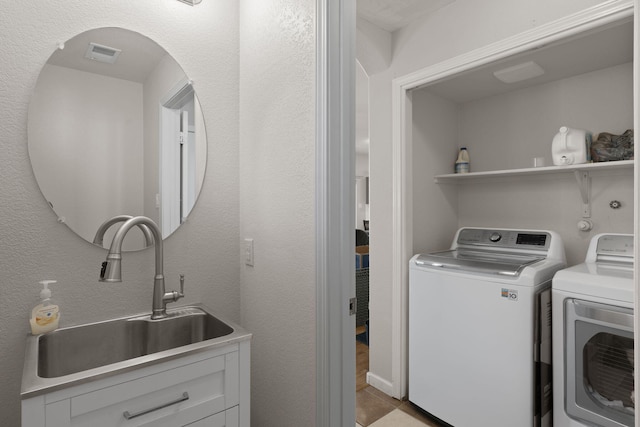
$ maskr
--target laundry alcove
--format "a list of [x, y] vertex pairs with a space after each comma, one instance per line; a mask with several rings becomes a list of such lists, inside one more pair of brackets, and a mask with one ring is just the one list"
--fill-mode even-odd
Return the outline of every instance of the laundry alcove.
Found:
[[[551, 142], [561, 125], [587, 129], [596, 137], [601, 132], [621, 133], [634, 128], [633, 39], [633, 1], [611, 1], [393, 80], [393, 128], [394, 200], [399, 201], [394, 208], [392, 335], [392, 395], [405, 397], [407, 382], [406, 349], [408, 281], [406, 266], [411, 255], [448, 248], [456, 230], [462, 226], [550, 229], [561, 234], [566, 249], [568, 265], [578, 263], [584, 258], [590, 236], [597, 232], [632, 232], [634, 225], [634, 198], [633, 161], [565, 168], [552, 165]], [[514, 83], [502, 83], [493, 74], [530, 61], [536, 62], [544, 71], [542, 75]], [[585, 169], [588, 175], [590, 214], [594, 227], [590, 232], [579, 231], [575, 224], [583, 218], [584, 197], [576, 183], [575, 168]], [[454, 176], [454, 161], [461, 146], [467, 146], [471, 159], [471, 173], [465, 176]], [[533, 168], [533, 160], [536, 156], [545, 158], [545, 167]], [[612, 200], [621, 200], [626, 209], [612, 209], [609, 205]]]

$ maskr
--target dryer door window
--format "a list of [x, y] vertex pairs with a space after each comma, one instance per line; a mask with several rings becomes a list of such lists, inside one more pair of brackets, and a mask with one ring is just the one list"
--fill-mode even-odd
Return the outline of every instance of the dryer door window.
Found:
[[[603, 404], [618, 409], [623, 412], [628, 412], [627, 408], [634, 408], [634, 402], [635, 398], [632, 394], [634, 390], [633, 371], [633, 357], [634, 353], [633, 346], [634, 342], [632, 338], [623, 337], [617, 333], [599, 332], [585, 343], [582, 348], [583, 366], [583, 375], [585, 386], [591, 392], [591, 396]], [[590, 327], [585, 322], [579, 322], [579, 328]]]
[[578, 300], [565, 301], [566, 337], [565, 347], [567, 352], [565, 371], [566, 407], [567, 414], [571, 417], [604, 426], [633, 426], [635, 402], [633, 376], [633, 310], [626, 308]]

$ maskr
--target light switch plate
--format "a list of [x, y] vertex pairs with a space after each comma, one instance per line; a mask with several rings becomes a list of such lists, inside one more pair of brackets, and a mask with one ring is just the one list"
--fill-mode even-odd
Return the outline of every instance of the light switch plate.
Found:
[[253, 245], [254, 243], [253, 239], [248, 238], [244, 240], [243, 253], [244, 257], [244, 261], [245, 265], [249, 266], [253, 266], [254, 264], [254, 249]]

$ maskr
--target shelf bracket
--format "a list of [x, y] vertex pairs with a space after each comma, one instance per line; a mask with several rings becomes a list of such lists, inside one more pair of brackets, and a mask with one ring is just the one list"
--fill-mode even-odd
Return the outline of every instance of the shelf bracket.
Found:
[[575, 170], [574, 174], [578, 183], [583, 205], [582, 208], [582, 218], [590, 218], [591, 216], [590, 194], [591, 186], [591, 180], [588, 172], [586, 171]]

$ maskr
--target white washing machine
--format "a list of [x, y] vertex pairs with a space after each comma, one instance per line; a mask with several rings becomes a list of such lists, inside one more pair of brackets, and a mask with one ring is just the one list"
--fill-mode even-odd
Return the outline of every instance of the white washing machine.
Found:
[[622, 234], [599, 234], [591, 239], [585, 262], [558, 272], [553, 279], [552, 289], [553, 311], [553, 343], [554, 427], [617, 427], [634, 425], [633, 341], [633, 236]]
[[510, 427], [549, 426], [551, 422], [551, 363], [550, 284], [554, 273], [565, 266], [565, 254], [561, 239], [557, 233], [549, 231], [472, 228], [462, 228], [457, 232], [450, 250], [413, 256], [410, 263], [409, 316], [409, 400], [434, 416], [456, 427]]

